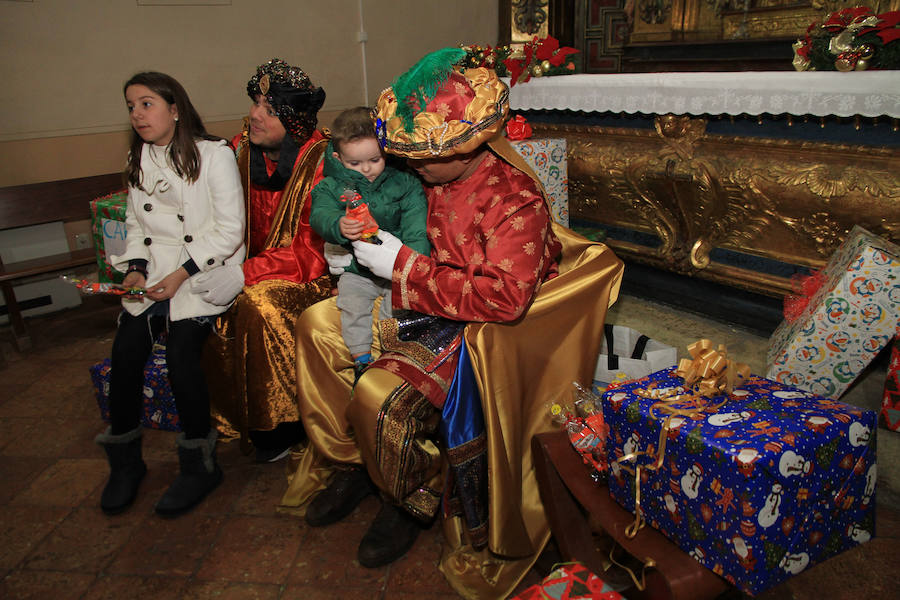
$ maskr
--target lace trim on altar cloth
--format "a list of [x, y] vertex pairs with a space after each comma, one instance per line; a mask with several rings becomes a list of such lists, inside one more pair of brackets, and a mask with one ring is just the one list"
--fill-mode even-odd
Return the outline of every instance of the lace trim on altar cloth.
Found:
[[743, 115], [781, 114], [849, 117], [857, 115], [868, 117], [888, 116], [895, 118], [900, 117], [900, 78], [895, 71], [825, 72], [753, 72], [680, 73], [579, 74], [530, 80], [510, 89], [510, 105], [512, 110], [564, 110], [597, 112], [692, 115]]

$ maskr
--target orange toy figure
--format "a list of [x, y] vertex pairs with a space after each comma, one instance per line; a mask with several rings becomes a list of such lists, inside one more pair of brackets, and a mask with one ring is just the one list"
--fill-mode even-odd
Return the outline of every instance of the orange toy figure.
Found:
[[341, 200], [346, 203], [346, 215], [365, 224], [361, 235], [361, 239], [368, 242], [380, 243], [376, 236], [378, 229], [378, 224], [371, 215], [369, 211], [368, 206], [363, 200], [361, 195], [355, 190], [346, 189], [341, 196]]

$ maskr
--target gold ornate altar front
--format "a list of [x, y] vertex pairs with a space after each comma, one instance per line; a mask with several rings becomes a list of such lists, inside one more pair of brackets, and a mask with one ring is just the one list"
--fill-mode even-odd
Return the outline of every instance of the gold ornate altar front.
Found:
[[[606, 242], [626, 259], [778, 297], [790, 290], [790, 279], [755, 268], [753, 259], [820, 269], [855, 223], [894, 242], [900, 241], [900, 151], [897, 147], [850, 145], [831, 143], [707, 134], [707, 119], [685, 116], [661, 115], [654, 118], [655, 130], [564, 124], [532, 123], [536, 137], [566, 137], [568, 150], [570, 218], [636, 232], [659, 243], [654, 246], [609, 236]], [[711, 259], [714, 248], [750, 258], [745, 265]]]

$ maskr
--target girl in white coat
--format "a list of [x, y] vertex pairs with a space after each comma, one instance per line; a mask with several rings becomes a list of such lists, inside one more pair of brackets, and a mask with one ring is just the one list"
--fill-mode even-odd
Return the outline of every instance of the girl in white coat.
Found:
[[101, 497], [101, 508], [108, 514], [120, 513], [132, 503], [147, 469], [141, 455], [140, 415], [142, 410], [143, 369], [156, 337], [166, 329], [166, 358], [171, 386], [182, 430], [177, 439], [180, 473], [156, 505], [155, 511], [162, 516], [176, 516], [191, 509], [221, 482], [222, 474], [215, 457], [215, 430], [210, 424], [208, 387], [201, 365], [201, 352], [215, 317], [229, 306], [209, 302], [210, 290], [190, 285], [195, 274], [244, 261], [245, 250], [243, 244], [245, 218], [242, 188], [234, 155], [224, 141], [209, 135], [183, 87], [173, 78], [160, 72], [136, 73], [123, 88], [133, 130], [126, 172], [129, 194], [126, 212], [126, 249], [123, 255], [109, 257], [114, 268], [126, 272], [123, 286], [144, 289], [143, 294], [125, 297], [112, 352], [109, 395], [111, 426], [96, 438], [106, 451], [112, 472]]

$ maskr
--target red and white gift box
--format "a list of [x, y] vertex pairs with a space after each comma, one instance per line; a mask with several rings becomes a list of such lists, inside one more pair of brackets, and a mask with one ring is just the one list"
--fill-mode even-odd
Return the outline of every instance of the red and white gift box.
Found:
[[767, 378], [786, 384], [796, 386], [822, 396], [838, 399], [872, 360], [900, 331], [900, 247], [869, 232], [856, 225], [839, 249], [834, 253], [823, 271], [823, 286], [810, 298], [806, 307], [796, 320], [782, 322], [771, 336], [767, 358]]

